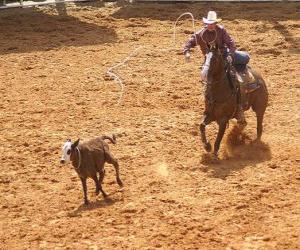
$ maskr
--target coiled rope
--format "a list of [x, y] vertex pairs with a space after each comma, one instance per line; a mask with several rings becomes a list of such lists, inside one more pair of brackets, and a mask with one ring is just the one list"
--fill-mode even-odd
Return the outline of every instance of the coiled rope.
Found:
[[[106, 72], [107, 75], [111, 78], [119, 85], [121, 89], [121, 93], [118, 101], [118, 105], [120, 104], [123, 98], [124, 92], [124, 86], [125, 86], [121, 78], [115, 73], [112, 71], [126, 64], [132, 57], [136, 56], [141, 49], [149, 47], [150, 46], [139, 46], [139, 47], [133, 50], [124, 60], [109, 68]], [[173, 26], [173, 44], [172, 48], [170, 48], [170, 50], [175, 49], [176, 41], [176, 26], [178, 22], [182, 17], [187, 15], [192, 17], [192, 21], [193, 31], [196, 38], [196, 34], [195, 25], [195, 20], [193, 14], [189, 12], [184, 12], [186, 13], [181, 14], [176, 20]], [[156, 49], [159, 51], [164, 51], [169, 50], [169, 49]], [[196, 41], [196, 45], [198, 48], [197, 40], [197, 38]], [[153, 52], [153, 47], [152, 50]]]

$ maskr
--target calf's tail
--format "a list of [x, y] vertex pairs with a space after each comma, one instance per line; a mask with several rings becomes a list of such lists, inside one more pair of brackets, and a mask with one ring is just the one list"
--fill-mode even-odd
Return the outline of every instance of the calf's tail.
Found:
[[111, 138], [111, 136], [104, 135], [102, 136], [101, 137], [102, 140], [108, 139], [109, 140], [114, 144], [116, 144], [116, 136], [114, 135], [113, 134]]

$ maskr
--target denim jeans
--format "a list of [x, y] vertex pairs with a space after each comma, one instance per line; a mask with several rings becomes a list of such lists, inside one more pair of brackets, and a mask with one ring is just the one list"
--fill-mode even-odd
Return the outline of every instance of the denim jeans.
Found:
[[250, 57], [248, 53], [243, 51], [237, 51], [239, 50], [235, 51], [233, 60], [233, 64], [236, 65], [245, 65], [249, 62], [250, 58]]
[[234, 53], [233, 58], [233, 64], [237, 71], [243, 71], [245, 68], [248, 62], [250, 61], [250, 57], [248, 53], [244, 51], [240, 51], [236, 50]]

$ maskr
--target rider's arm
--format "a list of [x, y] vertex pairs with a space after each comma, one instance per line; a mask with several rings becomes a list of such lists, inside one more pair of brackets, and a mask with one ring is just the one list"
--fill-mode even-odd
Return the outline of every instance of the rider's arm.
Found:
[[236, 46], [234, 40], [232, 38], [224, 28], [223, 29], [223, 42], [225, 43], [229, 50], [231, 55], [233, 55], [236, 50]]
[[202, 29], [197, 32], [197, 33], [192, 35], [192, 36], [187, 42], [184, 47], [183, 52], [184, 56], [187, 53], [189, 53], [191, 48], [196, 47], [194, 46], [199, 45], [201, 50], [204, 56], [206, 53], [206, 49], [205, 45], [202, 40], [201, 37], [201, 31], [202, 33], [204, 29]]
[[197, 43], [196, 41], [196, 37], [197, 36], [193, 35], [192, 36], [186, 43], [183, 50], [183, 54], [186, 55], [184, 54], [189, 53], [191, 48], [195, 47]]

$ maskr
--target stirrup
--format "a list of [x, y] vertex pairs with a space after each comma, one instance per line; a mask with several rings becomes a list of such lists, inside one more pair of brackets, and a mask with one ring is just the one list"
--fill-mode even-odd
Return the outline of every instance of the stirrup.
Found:
[[241, 83], [245, 82], [243, 80], [243, 79], [237, 71], [235, 74], [238, 82]]
[[255, 78], [254, 76], [248, 67], [246, 67], [246, 68], [242, 74], [244, 79], [245, 79], [245, 83], [248, 84], [254, 83], [256, 79]]

